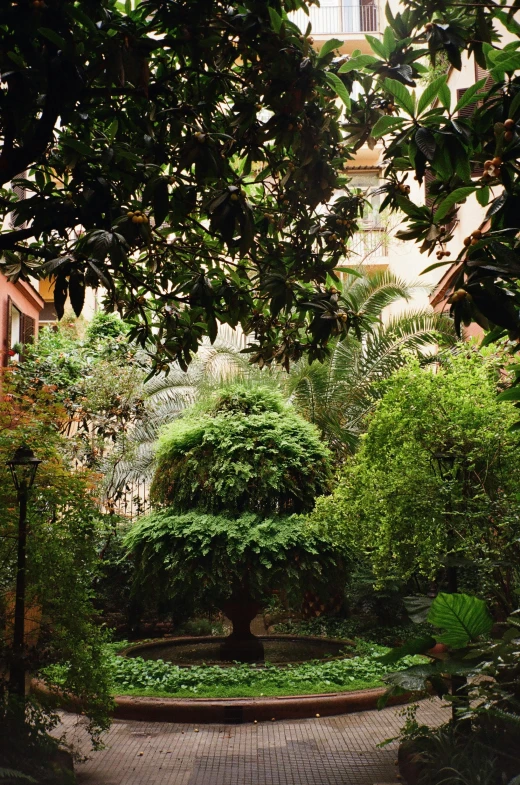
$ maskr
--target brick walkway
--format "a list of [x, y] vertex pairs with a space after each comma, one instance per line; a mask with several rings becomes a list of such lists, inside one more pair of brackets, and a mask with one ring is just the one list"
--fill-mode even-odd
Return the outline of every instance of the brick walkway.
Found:
[[[105, 739], [106, 749], [93, 754], [89, 761], [77, 766], [78, 785], [384, 785], [397, 782], [395, 764], [396, 744], [378, 750], [377, 743], [396, 734], [403, 721], [398, 708], [389, 708], [384, 710], [358, 713], [327, 718], [242, 725], [190, 725], [115, 721]], [[422, 702], [418, 716], [423, 723], [436, 725], [448, 719], [448, 713], [436, 699]], [[68, 739], [82, 748], [86, 739], [75, 715], [63, 714], [63, 723]]]

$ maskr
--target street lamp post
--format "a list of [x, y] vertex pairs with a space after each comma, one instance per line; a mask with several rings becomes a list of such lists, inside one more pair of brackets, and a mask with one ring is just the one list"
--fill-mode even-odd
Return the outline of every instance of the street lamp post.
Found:
[[10, 669], [9, 686], [9, 692], [19, 697], [23, 700], [25, 696], [25, 660], [24, 656], [25, 634], [26, 555], [27, 525], [27, 502], [29, 491], [33, 485], [37, 469], [41, 462], [27, 445], [23, 445], [16, 450], [13, 458], [6, 463], [11, 472], [18, 497], [19, 507], [19, 516], [16, 583], [13, 638], [13, 656]]

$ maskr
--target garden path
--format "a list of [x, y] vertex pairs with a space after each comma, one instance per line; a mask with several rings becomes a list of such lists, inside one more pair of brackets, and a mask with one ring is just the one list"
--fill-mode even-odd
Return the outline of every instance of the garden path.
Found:
[[[378, 750], [377, 743], [396, 734], [403, 723], [399, 707], [324, 718], [237, 725], [198, 725], [115, 721], [105, 738], [106, 749], [95, 753], [86, 763], [77, 765], [77, 785], [388, 785], [398, 782], [396, 765], [396, 743]], [[448, 718], [448, 712], [437, 699], [422, 702], [418, 714], [419, 721], [436, 726]], [[85, 735], [75, 715], [63, 714], [63, 723], [68, 739], [81, 747], [85, 742]]]

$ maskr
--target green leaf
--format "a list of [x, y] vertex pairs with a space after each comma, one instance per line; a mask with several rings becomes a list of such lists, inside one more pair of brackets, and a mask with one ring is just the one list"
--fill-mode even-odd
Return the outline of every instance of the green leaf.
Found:
[[420, 595], [418, 596], [408, 596], [403, 598], [403, 602], [410, 619], [417, 624], [425, 622], [432, 604], [432, 598]]
[[485, 602], [477, 597], [464, 594], [453, 594], [439, 593], [433, 602], [428, 617], [428, 622], [444, 631], [440, 636], [436, 636], [437, 641], [445, 644], [453, 648], [463, 648], [481, 636], [486, 636], [490, 634], [493, 623]]
[[395, 37], [393, 31], [391, 27], [386, 27], [384, 31], [383, 38], [383, 44], [386, 56], [385, 59], [388, 61], [391, 55], [395, 48]]
[[515, 96], [511, 104], [509, 111], [509, 116], [511, 117], [515, 117], [516, 113], [520, 107], [520, 91], [518, 91]]
[[477, 200], [482, 207], [486, 207], [489, 201], [490, 195], [490, 190], [488, 186], [484, 186], [476, 192], [476, 196]]
[[413, 117], [415, 112], [415, 103], [413, 97], [402, 83], [388, 78], [384, 80], [384, 85], [389, 92], [393, 95], [399, 105], [409, 114]]
[[376, 122], [371, 131], [371, 136], [376, 139], [381, 137], [388, 133], [401, 127], [406, 121], [402, 118], [394, 117], [386, 115], [382, 115]]
[[520, 401], [520, 386], [515, 386], [507, 389], [500, 393], [496, 398], [500, 401]]
[[167, 180], [162, 177], [157, 183], [153, 193], [153, 207], [155, 224], [158, 228], [163, 223], [169, 212], [169, 192]]
[[426, 652], [435, 645], [435, 639], [430, 635], [424, 635], [410, 640], [401, 646], [392, 649], [387, 653], [381, 657], [381, 662], [386, 664], [391, 663], [395, 663], [404, 657], [410, 655], [422, 654]]
[[42, 27], [38, 29], [38, 33], [42, 35], [49, 40], [55, 44], [58, 48], [64, 50], [67, 46], [67, 44], [64, 38], [63, 38], [53, 30], [49, 28]]
[[331, 73], [327, 73], [326, 78], [327, 82], [331, 85], [341, 99], [345, 105], [349, 112], [351, 108], [351, 103], [350, 96], [344, 84], [340, 78], [336, 75]]
[[449, 110], [451, 103], [451, 93], [450, 89], [446, 83], [440, 85], [438, 96], [440, 102], [445, 109]]
[[480, 97], [479, 91], [485, 83], [486, 79], [482, 79], [477, 82], [466, 90], [465, 91], [455, 106], [453, 112], [454, 116], [462, 109], [471, 104], [478, 101]]
[[456, 189], [441, 202], [434, 216], [434, 223], [437, 223], [445, 217], [452, 209], [456, 204], [466, 198], [477, 190], [476, 186], [464, 187]]
[[271, 21], [271, 25], [273, 29], [276, 33], [279, 33], [282, 25], [283, 21], [279, 14], [270, 6], [268, 9]]
[[446, 73], [433, 81], [428, 85], [422, 94], [419, 99], [417, 110], [417, 115], [420, 116], [425, 110], [438, 96], [439, 90], [441, 86], [446, 84], [447, 77]]
[[61, 136], [60, 141], [62, 144], [71, 148], [83, 155], [92, 156], [96, 154], [95, 150], [88, 145], [78, 140], [71, 137], [65, 137]]
[[423, 275], [440, 267], [453, 264], [453, 260], [448, 260], [446, 261], [442, 261], [434, 263], [428, 266], [428, 267], [421, 271], [421, 275]]
[[408, 668], [404, 671], [389, 674], [382, 679], [387, 683], [395, 685], [406, 691], [419, 692], [426, 689], [429, 678], [436, 673], [436, 669], [435, 664], [425, 664], [423, 665], [418, 665]]
[[366, 35], [365, 37], [374, 52], [380, 56], [383, 60], [387, 61], [387, 56], [385, 48], [383, 44], [379, 39], [375, 37], [370, 35]]
[[350, 60], [345, 63], [338, 69], [338, 73], [345, 73], [372, 65], [380, 62], [378, 59], [371, 55], [362, 54], [356, 57], [352, 57]]
[[336, 49], [340, 48], [344, 42], [336, 38], [332, 38], [325, 42], [325, 43], [320, 51], [318, 60], [325, 57], [331, 52]]
[[110, 142], [112, 142], [116, 135], [118, 130], [118, 120], [116, 116], [111, 122], [107, 130], [107, 138], [108, 138]]

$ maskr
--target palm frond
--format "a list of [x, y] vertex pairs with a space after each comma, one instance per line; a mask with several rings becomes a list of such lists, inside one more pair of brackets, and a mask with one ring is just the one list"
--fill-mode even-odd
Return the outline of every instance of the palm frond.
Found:
[[316, 423], [333, 447], [338, 452], [352, 452], [361, 433], [367, 416], [382, 393], [380, 383], [404, 364], [411, 355], [420, 355], [439, 346], [453, 346], [457, 340], [451, 320], [444, 316], [427, 310], [416, 310], [392, 318], [385, 324], [378, 323], [365, 336], [362, 341], [351, 335], [336, 343], [327, 362], [316, 368], [302, 360], [290, 374], [287, 389], [293, 401], [303, 414]]
[[409, 300], [413, 294], [415, 290], [429, 288], [418, 282], [407, 282], [387, 269], [382, 271], [367, 271], [362, 278], [347, 276], [343, 286], [343, 296], [353, 310], [358, 313], [363, 312], [369, 318], [375, 319], [380, 318], [383, 309], [401, 299]]

